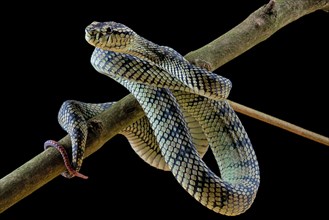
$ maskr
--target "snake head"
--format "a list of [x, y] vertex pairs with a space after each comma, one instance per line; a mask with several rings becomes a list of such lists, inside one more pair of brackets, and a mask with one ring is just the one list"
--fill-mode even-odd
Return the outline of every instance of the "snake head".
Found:
[[93, 46], [97, 47], [104, 50], [120, 51], [130, 46], [132, 43], [136, 35], [136, 33], [125, 25], [111, 21], [109, 22], [100, 22], [94, 21], [85, 28], [85, 38], [87, 42]]

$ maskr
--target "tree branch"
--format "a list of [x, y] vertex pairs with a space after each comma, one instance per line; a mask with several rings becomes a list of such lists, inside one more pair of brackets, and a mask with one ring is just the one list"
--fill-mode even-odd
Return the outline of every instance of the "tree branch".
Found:
[[242, 105], [238, 103], [229, 100], [229, 102], [232, 107], [235, 111], [257, 119], [259, 120], [278, 127], [306, 138], [322, 144], [328, 146], [329, 146], [329, 138], [311, 131], [307, 130], [303, 128], [282, 120], [261, 112]]
[[[210, 64], [211, 70], [215, 70], [224, 64], [243, 53], [257, 44], [265, 40], [281, 28], [290, 23], [303, 16], [321, 9], [328, 9], [329, 5], [329, 0], [272, 0], [266, 5], [257, 10], [241, 23], [228, 32], [212, 42], [201, 48], [186, 55], [186, 58], [190, 61], [197, 64], [200, 60], [205, 61]], [[57, 150], [49, 148], [21, 166], [0, 180], [0, 214], [4, 211], [53, 179], [66, 169], [65, 168], [61, 157]], [[86, 151], [86, 157], [98, 150], [100, 147], [114, 136], [121, 130], [145, 115], [137, 102], [130, 94], [115, 104], [112, 108], [90, 120], [92, 128], [89, 132]], [[69, 150], [71, 145], [69, 136], [65, 136], [59, 142]]]
[[215, 70], [231, 60], [245, 52], [254, 46], [267, 39], [277, 31], [285, 26], [301, 17], [318, 10], [328, 9], [329, 5], [329, 0], [271, 0], [268, 4], [261, 7], [249, 16], [241, 23], [226, 33], [208, 44], [198, 49], [187, 54], [186, 59], [193, 63], [198, 64], [200, 60], [211, 64], [211, 70]]
[[[32, 193], [59, 175], [66, 169], [61, 156], [56, 148], [49, 148], [42, 152], [0, 180], [0, 213], [1, 213], [19, 201]], [[89, 120], [92, 129], [89, 130], [85, 153], [87, 157], [95, 152], [120, 131], [131, 124], [135, 121], [144, 116], [144, 112], [137, 101], [132, 95], [128, 95], [116, 103], [108, 110]], [[67, 149], [69, 153], [71, 150], [71, 144], [70, 137], [67, 135], [58, 142]]]

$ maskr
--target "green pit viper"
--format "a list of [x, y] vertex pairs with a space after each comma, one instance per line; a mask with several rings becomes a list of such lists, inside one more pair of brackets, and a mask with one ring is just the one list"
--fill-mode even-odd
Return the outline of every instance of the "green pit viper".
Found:
[[[250, 208], [256, 196], [260, 181], [260, 175], [258, 162], [250, 140], [240, 120], [226, 99], [231, 89], [231, 81], [226, 78], [194, 65], [173, 49], [166, 46], [160, 46], [140, 36], [130, 28], [120, 23], [111, 22], [93, 22], [85, 28], [85, 38], [95, 49], [91, 57], [91, 64], [98, 72], [110, 77], [128, 89], [138, 101], [145, 112], [145, 116], [120, 132], [125, 136], [136, 153], [146, 162], [156, 168], [172, 172], [178, 183], [192, 196], [203, 205], [213, 211], [225, 215], [233, 216], [243, 213]], [[72, 144], [72, 151], [71, 162], [63, 147], [55, 141], [50, 140], [45, 142], [45, 148], [55, 147], [62, 153], [67, 169], [62, 175], [68, 178], [77, 177], [88, 178], [79, 172], [83, 159], [88, 130], [87, 120], [111, 107], [114, 102], [96, 104], [92, 103], [86, 103], [74, 100], [67, 100], [62, 105], [58, 114], [59, 123], [70, 136]], [[216, 175], [206, 164], [202, 159], [209, 146], [219, 166], [220, 175]]]

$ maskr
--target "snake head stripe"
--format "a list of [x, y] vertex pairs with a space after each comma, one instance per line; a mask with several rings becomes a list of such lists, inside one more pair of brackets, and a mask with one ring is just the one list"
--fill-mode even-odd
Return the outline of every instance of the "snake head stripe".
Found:
[[129, 46], [133, 41], [136, 34], [134, 31], [122, 24], [110, 21], [111, 22], [99, 22], [95, 21], [88, 25], [85, 29], [85, 38], [87, 42], [93, 46], [107, 50], [116, 50], [122, 49]]

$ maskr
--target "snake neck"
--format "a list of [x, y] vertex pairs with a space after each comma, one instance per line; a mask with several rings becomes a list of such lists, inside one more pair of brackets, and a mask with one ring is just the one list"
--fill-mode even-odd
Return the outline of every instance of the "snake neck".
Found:
[[150, 62], [157, 63], [161, 63], [168, 55], [167, 51], [162, 47], [142, 37], [138, 36], [136, 39], [129, 48], [128, 47], [125, 53], [135, 56], [144, 60], [148, 60]]

